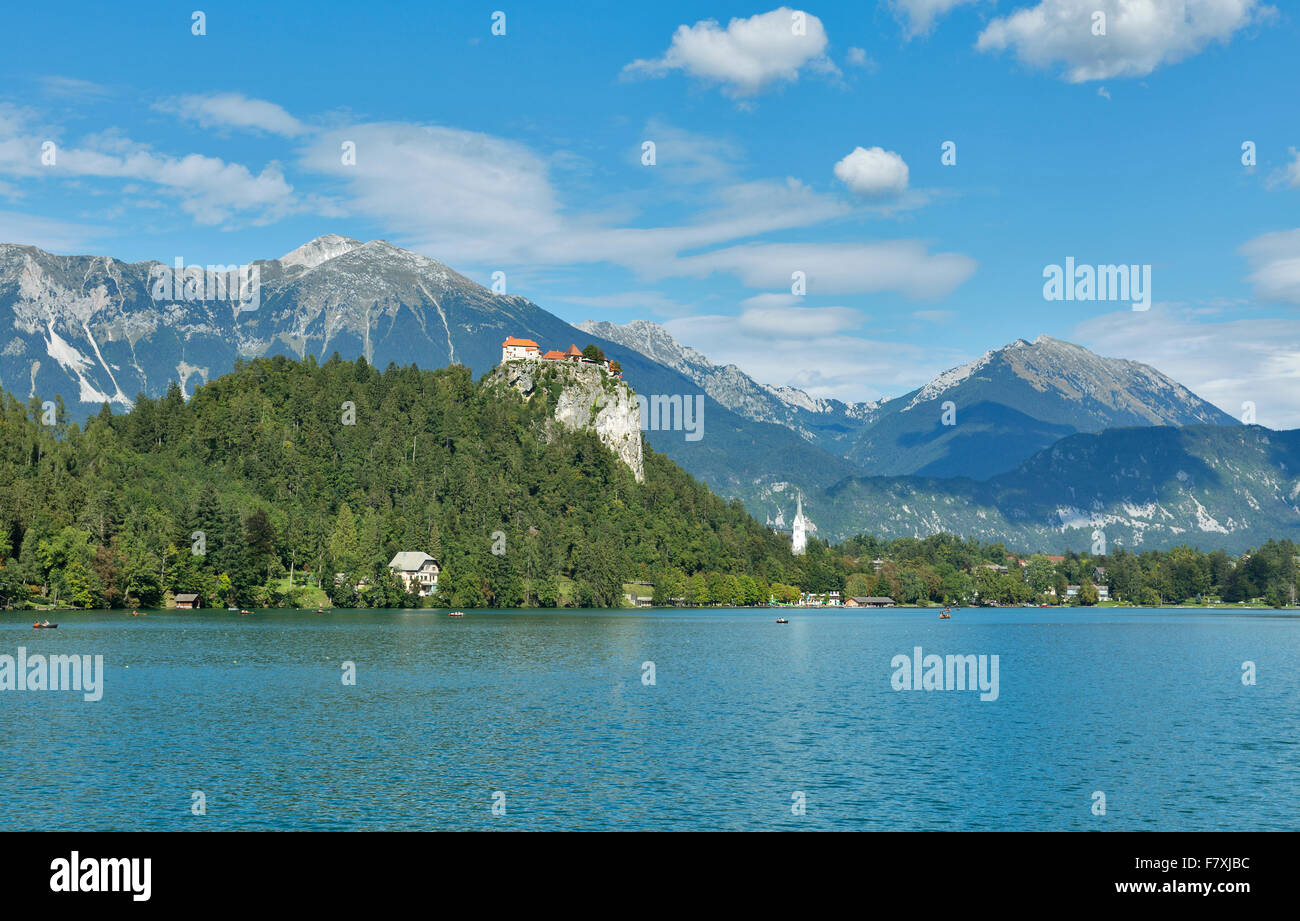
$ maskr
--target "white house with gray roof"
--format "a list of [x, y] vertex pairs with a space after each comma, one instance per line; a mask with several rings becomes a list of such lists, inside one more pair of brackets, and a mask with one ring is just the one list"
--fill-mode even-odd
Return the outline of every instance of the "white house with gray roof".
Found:
[[436, 561], [426, 553], [415, 551], [398, 552], [389, 564], [389, 569], [402, 578], [406, 591], [416, 591], [421, 598], [431, 595], [436, 591], [440, 569]]

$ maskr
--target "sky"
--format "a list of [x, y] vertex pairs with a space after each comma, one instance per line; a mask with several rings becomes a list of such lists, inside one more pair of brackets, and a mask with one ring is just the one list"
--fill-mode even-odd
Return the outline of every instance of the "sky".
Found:
[[[196, 19], [195, 3], [23, 4], [6, 12], [6, 55], [0, 61], [0, 242], [31, 244], [59, 253], [225, 265], [277, 257], [324, 233], [386, 240], [434, 258], [486, 285], [502, 271], [508, 288], [571, 322], [653, 320], [718, 363], [734, 363], [760, 381], [851, 401], [902, 395], [942, 371], [1013, 341], [1047, 335], [1156, 367], [1229, 412], [1277, 428], [1300, 428], [1300, 7], [1245, 0], [867, 0], [792, 8], [738, 3], [560, 4], [301, 3], [206, 3]], [[1064, 266], [1149, 266], [1149, 299], [1046, 298], [1045, 273]]]

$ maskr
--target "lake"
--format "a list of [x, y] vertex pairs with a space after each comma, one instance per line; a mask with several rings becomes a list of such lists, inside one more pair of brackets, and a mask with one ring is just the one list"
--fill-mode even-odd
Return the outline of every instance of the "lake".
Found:
[[[1293, 829], [1300, 825], [1300, 615], [1264, 611], [1013, 609], [959, 610], [942, 622], [936, 609], [838, 610], [469, 611], [462, 620], [431, 611], [281, 612], [244, 616], [222, 611], [57, 613], [58, 630], [32, 630], [32, 613], [0, 613], [0, 655], [103, 655], [102, 700], [87, 702], [79, 691], [0, 691], [0, 812], [6, 829], [142, 830], [373, 829], [1193, 830]], [[925, 654], [998, 657], [996, 700], [977, 690], [894, 690], [917, 672], [893, 663], [919, 646]], [[1245, 662], [1254, 663], [1255, 684], [1242, 683]], [[355, 684], [344, 684], [344, 663], [355, 664]], [[191, 814], [198, 791], [206, 814]]]

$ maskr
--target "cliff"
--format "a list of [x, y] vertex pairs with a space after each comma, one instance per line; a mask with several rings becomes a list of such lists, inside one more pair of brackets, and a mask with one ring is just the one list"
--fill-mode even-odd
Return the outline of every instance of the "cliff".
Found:
[[589, 429], [631, 469], [638, 483], [644, 480], [640, 405], [628, 386], [593, 364], [517, 359], [504, 362], [492, 371], [492, 379], [515, 389], [528, 401], [543, 390], [552, 396], [555, 407], [552, 418], [567, 430]]

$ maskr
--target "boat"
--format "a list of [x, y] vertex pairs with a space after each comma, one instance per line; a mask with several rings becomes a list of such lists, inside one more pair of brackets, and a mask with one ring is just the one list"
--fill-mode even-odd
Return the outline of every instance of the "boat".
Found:
[[319, 615], [324, 613], [323, 609], [317, 609], [315, 613]]
[[777, 618], [776, 621], [777, 624], [788, 624], [789, 622], [787, 618], [781, 617], [783, 618]]
[[455, 611], [453, 612], [449, 612], [448, 616], [453, 617], [463, 617], [465, 612]]
[[248, 610], [241, 610], [239, 611], [240, 615], [248, 615], [252, 614], [252, 612]]
[[33, 624], [33, 628], [38, 629], [55, 629], [59, 627], [58, 623], [52, 624], [47, 621], [43, 622], [44, 623], [38, 622]]
[[947, 613], [942, 613], [939, 615], [939, 619], [951, 619], [951, 614]]

